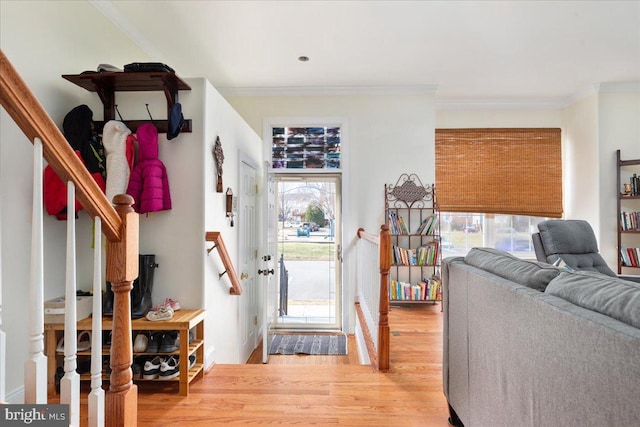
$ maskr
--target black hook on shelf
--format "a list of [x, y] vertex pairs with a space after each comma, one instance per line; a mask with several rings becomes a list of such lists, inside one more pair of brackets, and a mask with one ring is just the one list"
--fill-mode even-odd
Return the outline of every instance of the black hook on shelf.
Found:
[[115, 109], [117, 113], [120, 120], [120, 121], [124, 121], [121, 114], [120, 113], [118, 109], [118, 105], [116, 103], [115, 105]]

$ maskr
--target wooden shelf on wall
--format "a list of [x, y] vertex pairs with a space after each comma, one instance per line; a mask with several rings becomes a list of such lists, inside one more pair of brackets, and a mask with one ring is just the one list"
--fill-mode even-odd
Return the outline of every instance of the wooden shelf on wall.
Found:
[[[176, 103], [178, 90], [191, 90], [190, 86], [174, 73], [168, 72], [86, 72], [81, 74], [69, 75], [62, 75], [63, 78], [91, 92], [97, 92], [104, 107], [103, 121], [96, 121], [97, 130], [101, 132], [105, 122], [116, 119], [115, 92], [140, 91], [163, 91], [167, 100], [167, 117], [172, 106]], [[134, 134], [138, 126], [151, 121], [152, 120], [122, 120]], [[157, 127], [159, 133], [166, 133], [168, 128], [168, 120], [153, 120], [153, 124]], [[187, 133], [192, 132], [192, 119], [185, 119], [185, 124], [180, 133]]]

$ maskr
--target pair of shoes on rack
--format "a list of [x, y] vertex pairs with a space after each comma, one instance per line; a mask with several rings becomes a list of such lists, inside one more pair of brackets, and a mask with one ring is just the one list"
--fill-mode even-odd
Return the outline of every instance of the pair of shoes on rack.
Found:
[[160, 344], [159, 351], [161, 353], [169, 353], [177, 351], [179, 348], [180, 341], [179, 337], [179, 333], [176, 331], [168, 331], [163, 334], [162, 340]]
[[[160, 365], [160, 369], [159, 380], [168, 380], [177, 377], [179, 374], [179, 356], [172, 356]], [[196, 356], [192, 354], [189, 358], [189, 370], [195, 365]]]
[[161, 364], [160, 368], [159, 379], [162, 380], [169, 380], [174, 378], [179, 375], [179, 356], [170, 356], [166, 361]]
[[180, 341], [178, 331], [168, 331], [164, 332], [160, 331], [156, 331], [151, 333], [148, 340], [148, 344], [146, 350], [147, 353], [171, 353], [178, 350]]
[[155, 356], [153, 359], [146, 361], [143, 369], [142, 378], [148, 380], [152, 379], [169, 380], [179, 376], [179, 356], [172, 356], [168, 358], [165, 358], [161, 356]]
[[134, 353], [142, 353], [147, 351], [148, 344], [149, 338], [146, 332], [140, 332], [135, 336], [133, 349]]
[[142, 378], [147, 380], [151, 379], [155, 379], [159, 377], [161, 365], [165, 362], [165, 358], [161, 356], [155, 356], [154, 358], [145, 362], [142, 373]]
[[168, 307], [161, 307], [157, 310], [153, 310], [149, 311], [146, 315], [147, 320], [152, 321], [161, 321], [170, 320], [173, 316], [174, 312], [172, 308]]
[[151, 332], [150, 336], [149, 337], [148, 343], [146, 351], [148, 353], [158, 353], [160, 348], [160, 344], [161, 344], [164, 333], [159, 331], [155, 332]]
[[[77, 337], [77, 342], [76, 351], [79, 352], [83, 351], [87, 351], [91, 349], [91, 331], [81, 331]], [[64, 353], [64, 336], [58, 342], [56, 348], [56, 352], [60, 353]]]
[[167, 307], [171, 308], [174, 312], [179, 310], [182, 308], [181, 307], [178, 301], [168, 298], [166, 298], [165, 301], [152, 307], [150, 310], [152, 311], [156, 311], [164, 307], [166, 308]]

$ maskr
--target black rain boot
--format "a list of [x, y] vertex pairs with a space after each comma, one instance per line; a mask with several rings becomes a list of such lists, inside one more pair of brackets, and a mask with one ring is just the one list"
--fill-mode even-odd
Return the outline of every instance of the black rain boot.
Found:
[[154, 269], [159, 266], [155, 262], [155, 255], [151, 255], [139, 255], [139, 277], [134, 281], [131, 295], [132, 319], [144, 317], [152, 306], [151, 294], [153, 286]]
[[102, 316], [113, 316], [113, 310], [114, 294], [112, 290], [110, 282], [106, 282], [106, 291], [103, 295]]

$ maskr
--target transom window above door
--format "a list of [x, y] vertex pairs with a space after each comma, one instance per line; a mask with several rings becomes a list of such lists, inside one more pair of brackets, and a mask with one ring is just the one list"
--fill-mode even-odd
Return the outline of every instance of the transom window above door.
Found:
[[316, 126], [312, 127], [272, 127], [272, 169], [339, 169], [341, 165], [341, 131], [340, 127], [327, 127]]

